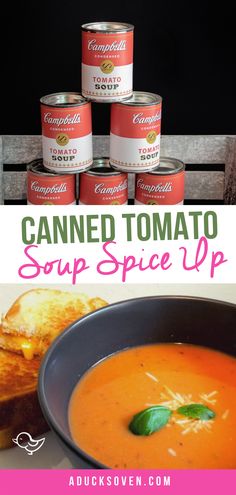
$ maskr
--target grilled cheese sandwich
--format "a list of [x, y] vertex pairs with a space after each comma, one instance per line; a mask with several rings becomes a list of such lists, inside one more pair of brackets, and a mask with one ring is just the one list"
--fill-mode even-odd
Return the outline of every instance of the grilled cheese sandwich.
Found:
[[45, 353], [52, 342], [66, 327], [74, 321], [95, 310], [106, 305], [108, 303], [99, 297], [91, 298], [83, 294], [78, 294], [64, 291], [48, 289], [33, 289], [22, 294], [13, 304], [6, 314], [2, 319], [2, 325], [0, 329], [0, 348], [5, 350], [22, 354], [27, 360], [31, 360], [35, 356], [41, 356]]
[[38, 402], [37, 389], [38, 373], [42, 357], [56, 336], [60, 334], [69, 324], [87, 314], [108, 304], [100, 297], [90, 298], [86, 295], [48, 289], [33, 289], [22, 294], [13, 304], [2, 319], [2, 325], [0, 325], [0, 449], [14, 446], [12, 440], [20, 431], [27, 431], [33, 437], [40, 435], [48, 430], [48, 426], [45, 421]]
[[4, 349], [9, 351], [23, 354], [25, 358], [29, 360], [33, 359], [34, 355], [37, 354], [36, 350], [40, 350], [40, 342], [36, 342], [36, 339], [29, 339], [22, 337], [15, 336], [11, 336], [10, 334], [5, 335], [1, 327], [0, 328], [0, 347]]

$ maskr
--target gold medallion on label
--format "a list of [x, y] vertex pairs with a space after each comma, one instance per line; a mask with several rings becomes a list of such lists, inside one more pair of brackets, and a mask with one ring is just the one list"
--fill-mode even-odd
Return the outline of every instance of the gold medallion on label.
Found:
[[101, 71], [106, 74], [109, 74], [113, 72], [115, 66], [114, 65], [112, 61], [107, 59], [101, 62], [100, 67]]
[[69, 143], [69, 139], [68, 135], [63, 133], [59, 133], [56, 137], [56, 141], [58, 145], [63, 146], [67, 145]]
[[149, 144], [153, 144], [155, 142], [157, 135], [156, 131], [151, 131], [147, 134], [146, 139]]

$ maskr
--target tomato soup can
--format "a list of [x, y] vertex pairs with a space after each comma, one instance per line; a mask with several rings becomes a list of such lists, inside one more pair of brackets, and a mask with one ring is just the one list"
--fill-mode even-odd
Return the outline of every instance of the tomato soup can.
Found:
[[27, 166], [27, 205], [71, 205], [76, 204], [76, 177], [74, 174], [66, 175], [65, 174], [61, 175], [50, 172], [45, 169], [41, 160], [35, 160]]
[[92, 132], [91, 103], [78, 93], [63, 92], [41, 97], [42, 144], [43, 148], [43, 163], [45, 168], [57, 173], [79, 173], [88, 169], [91, 165], [93, 160], [92, 141]]
[[82, 173], [79, 177], [79, 205], [124, 205], [128, 203], [128, 178], [127, 174], [116, 171], [110, 167], [109, 158], [95, 158], [92, 168], [88, 172]]
[[133, 82], [133, 36], [134, 26], [126, 23], [108, 22], [96, 22], [82, 25], [82, 95], [94, 101], [101, 102], [109, 102], [118, 101], [129, 98], [132, 94]]
[[172, 158], [160, 158], [160, 165], [158, 169], [149, 173], [137, 174], [136, 178], [135, 193], [135, 204], [138, 205], [145, 204], [152, 205], [159, 204], [172, 205], [183, 204], [184, 198], [184, 190], [185, 168], [184, 164], [182, 161]]
[[161, 110], [162, 98], [158, 95], [152, 93], [138, 92], [134, 92], [132, 97], [125, 102], [112, 104], [111, 111], [110, 151], [110, 162], [113, 167], [120, 170], [128, 172], [147, 172], [158, 167], [159, 163], [160, 149], [161, 115]]

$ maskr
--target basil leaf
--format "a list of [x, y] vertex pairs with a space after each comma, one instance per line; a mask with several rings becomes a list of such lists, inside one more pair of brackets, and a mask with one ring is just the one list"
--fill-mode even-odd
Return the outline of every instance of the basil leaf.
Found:
[[135, 415], [129, 425], [129, 428], [132, 433], [136, 435], [140, 435], [147, 436], [159, 430], [166, 425], [172, 413], [172, 411], [165, 407], [160, 405], [156, 405], [146, 409], [142, 411]]
[[203, 421], [210, 420], [208, 419], [213, 419], [215, 416], [215, 412], [210, 409], [206, 406], [202, 404], [190, 404], [188, 405], [179, 407], [176, 412], [180, 414], [188, 417], [194, 419], [199, 419]]

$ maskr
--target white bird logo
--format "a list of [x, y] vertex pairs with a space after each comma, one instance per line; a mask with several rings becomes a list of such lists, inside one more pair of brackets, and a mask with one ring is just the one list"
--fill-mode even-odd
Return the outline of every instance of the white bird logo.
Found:
[[17, 435], [17, 437], [12, 439], [13, 442], [19, 447], [23, 449], [25, 449], [29, 456], [30, 455], [31, 455], [42, 447], [45, 441], [45, 437], [38, 440], [34, 440], [28, 432], [22, 432]]

